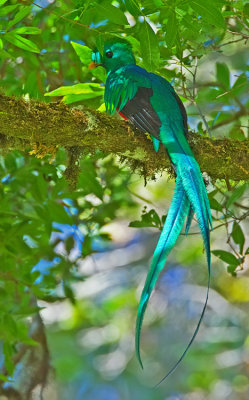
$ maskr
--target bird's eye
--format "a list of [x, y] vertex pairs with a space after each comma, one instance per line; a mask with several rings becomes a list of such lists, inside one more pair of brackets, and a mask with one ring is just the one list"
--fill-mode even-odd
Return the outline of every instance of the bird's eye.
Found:
[[108, 58], [112, 58], [113, 56], [113, 52], [111, 51], [107, 51], [106, 54], [107, 59]]

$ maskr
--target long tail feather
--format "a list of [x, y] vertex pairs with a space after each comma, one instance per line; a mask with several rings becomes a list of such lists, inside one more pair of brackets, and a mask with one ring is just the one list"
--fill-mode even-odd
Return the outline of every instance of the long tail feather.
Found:
[[156, 386], [160, 385], [163, 381], [173, 373], [185, 356], [192, 344], [199, 330], [207, 305], [209, 293], [211, 269], [210, 250], [209, 225], [209, 214], [206, 209], [206, 204], [204, 198], [202, 184], [205, 188], [197, 162], [191, 157], [184, 155], [177, 171], [182, 180], [183, 186], [191, 205], [189, 215], [190, 217], [191, 209], [196, 213], [198, 222], [203, 238], [207, 257], [208, 271], [208, 281], [206, 299], [202, 310], [201, 315], [194, 332], [186, 348], [177, 362], [170, 370], [160, 381]]
[[140, 300], [136, 324], [136, 351], [137, 357], [142, 368], [143, 368], [140, 352], [140, 340], [143, 318], [149, 298], [161, 271], [165, 264], [167, 258], [176, 241], [176, 240], [179, 235], [189, 210], [190, 204], [182, 184], [181, 178], [177, 176], [174, 194], [162, 232], [159, 239], [157, 246], [153, 255], [152, 262], [150, 268]]
[[[209, 225], [212, 227], [212, 220], [208, 198], [205, 186], [198, 163], [196, 161], [183, 134], [182, 128], [172, 123], [171, 126], [165, 126], [161, 128], [160, 138], [166, 147], [177, 172], [177, 178], [182, 183], [183, 191], [181, 187], [182, 199], [188, 199], [188, 210], [185, 218], [188, 213], [187, 230], [189, 229], [193, 213], [196, 213], [197, 219], [203, 239], [207, 258], [208, 270], [208, 282], [206, 298], [199, 321], [193, 334], [186, 348], [177, 362], [163, 378], [157, 386], [164, 380], [173, 373], [188, 351], [194, 340], [199, 330], [207, 306], [210, 284], [211, 264]], [[139, 352], [139, 343], [141, 326], [144, 313], [150, 293], [154, 286], [153, 273], [154, 264], [152, 262], [152, 267], [148, 275], [140, 303], [140, 313], [137, 322], [137, 336], [136, 340], [137, 346], [137, 355], [141, 363], [141, 358]], [[170, 237], [170, 228], [165, 224], [165, 237]], [[158, 268], [158, 261], [155, 265], [157, 271], [162, 270]], [[151, 288], [150, 292], [146, 291], [147, 288]], [[177, 232], [179, 236], [180, 231]], [[164, 260], [166, 260], [167, 255]]]
[[181, 163], [177, 171], [181, 176], [184, 188], [193, 209], [196, 214], [198, 222], [203, 239], [207, 257], [208, 261], [208, 265], [210, 265], [210, 248], [209, 225], [209, 216], [206, 209], [206, 205], [205, 200], [203, 194], [203, 190], [202, 185], [204, 185], [197, 162], [193, 159], [189, 159], [188, 155], [183, 157], [188, 159]]
[[187, 218], [185, 230], [185, 236], [187, 236], [192, 222], [194, 214], [194, 212], [191, 206], [189, 212], [189, 213]]

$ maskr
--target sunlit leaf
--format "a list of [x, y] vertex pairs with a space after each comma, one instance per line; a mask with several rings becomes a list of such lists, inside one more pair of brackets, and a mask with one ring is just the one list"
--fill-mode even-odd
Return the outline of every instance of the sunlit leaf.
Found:
[[148, 22], [144, 20], [144, 22], [140, 24], [139, 29], [139, 34], [141, 50], [141, 54], [142, 54], [145, 67], [150, 71], [154, 70], [158, 65], [160, 57], [160, 54], [158, 40], [156, 35], [154, 31]]
[[89, 65], [91, 61], [92, 51], [90, 48], [84, 45], [79, 44], [75, 42], [71, 42], [71, 44], [73, 47], [76, 53], [79, 57], [82, 63]]
[[20, 9], [20, 10], [15, 16], [12, 20], [10, 20], [7, 26], [7, 30], [8, 30], [13, 26], [19, 22], [23, 19], [28, 15], [31, 13], [32, 7], [33, 6], [24, 6], [24, 7]]
[[162, 0], [145, 0], [142, 2], [143, 8], [143, 14], [145, 14], [147, 15], [154, 12], [159, 11], [159, 8], [163, 6], [164, 4]]
[[32, 27], [24, 26], [26, 27], [21, 27], [13, 29], [11, 32], [11, 33], [25, 35], [25, 34], [32, 35], [37, 35], [42, 33], [41, 29], [36, 27]]
[[223, 17], [221, 13], [217, 7], [215, 6], [215, 2], [202, 0], [190, 0], [189, 3], [193, 10], [205, 20], [206, 20], [211, 24], [221, 28], [225, 28], [225, 22]]
[[176, 40], [177, 30], [177, 22], [175, 10], [170, 10], [168, 17], [168, 20], [166, 26], [166, 40], [167, 46], [168, 48], [172, 48], [174, 45]]
[[0, 7], [4, 5], [8, 0], [0, 0]]
[[127, 20], [126, 16], [124, 14], [119, 8], [112, 5], [107, 1], [104, 2], [98, 3], [98, 4], [95, 10], [95, 13], [99, 14], [104, 17], [102, 18], [104, 19], [108, 18], [111, 21], [116, 24], [124, 25], [128, 23]]
[[100, 86], [100, 84], [94, 83], [81, 83], [71, 86], [63, 86], [51, 92], [45, 94], [45, 96], [56, 96], [75, 95], [84, 95], [86, 99], [87, 98], [102, 96], [104, 91], [104, 87]]
[[137, 16], [141, 15], [141, 12], [139, 2], [136, 0], [123, 0], [125, 1], [125, 5], [127, 9], [133, 16]]
[[7, 41], [22, 49], [32, 52], [37, 53], [41, 52], [40, 51], [38, 47], [35, 43], [30, 40], [23, 37], [17, 34], [15, 34], [11, 32], [12, 33], [8, 33], [4, 36]]
[[13, 4], [15, 5], [11, 5], [0, 8], [0, 17], [3, 16], [4, 16], [15, 10], [18, 6], [19, 8], [19, 4]]

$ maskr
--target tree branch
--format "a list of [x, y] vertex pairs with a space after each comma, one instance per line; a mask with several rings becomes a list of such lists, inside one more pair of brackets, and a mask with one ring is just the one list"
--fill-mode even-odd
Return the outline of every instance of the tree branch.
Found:
[[[84, 152], [94, 153], [97, 149], [107, 154], [112, 153], [123, 157], [131, 168], [138, 167], [148, 176], [152, 175], [156, 172], [164, 170], [171, 170], [169, 159], [166, 154], [165, 149], [161, 145], [159, 152], [155, 153], [151, 141], [142, 133], [125, 122], [118, 119], [85, 107], [81, 110], [74, 108], [70, 108], [60, 103], [52, 103], [26, 102], [22, 99], [0, 95], [0, 146], [3, 150], [16, 149], [24, 150], [43, 145], [43, 154], [44, 148], [54, 149], [58, 146], [71, 147], [83, 147]], [[232, 179], [236, 181], [249, 179], [249, 140], [242, 141], [225, 139], [214, 140], [191, 133], [188, 136], [188, 140], [202, 171], [207, 173], [213, 179]]]

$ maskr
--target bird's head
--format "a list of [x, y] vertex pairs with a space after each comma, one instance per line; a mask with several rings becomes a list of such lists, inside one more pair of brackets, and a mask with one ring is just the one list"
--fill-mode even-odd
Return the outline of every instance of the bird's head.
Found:
[[111, 71], [123, 66], [131, 64], [135, 64], [135, 59], [132, 50], [131, 45], [127, 41], [123, 40], [117, 41], [109, 41], [105, 43], [104, 47], [103, 54], [102, 54], [97, 50], [92, 53], [92, 61], [88, 68], [94, 68], [101, 65], [107, 70], [107, 72]]

